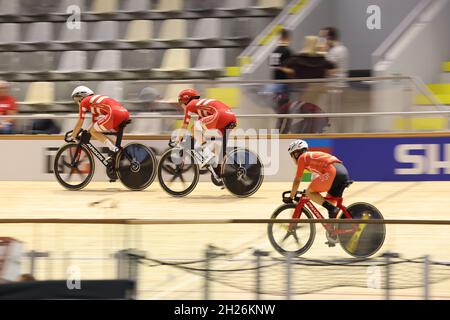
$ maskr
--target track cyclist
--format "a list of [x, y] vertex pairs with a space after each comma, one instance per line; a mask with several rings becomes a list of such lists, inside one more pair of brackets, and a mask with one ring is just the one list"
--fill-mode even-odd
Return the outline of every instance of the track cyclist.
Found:
[[[290, 144], [288, 151], [291, 157], [297, 165], [296, 175], [294, 180], [289, 198], [283, 198], [284, 203], [292, 203], [295, 197], [301, 181], [305, 168], [313, 174], [313, 178], [309, 186], [306, 191], [306, 196], [316, 203], [326, 208], [330, 219], [335, 219], [339, 210], [335, 205], [327, 201], [320, 193], [326, 192], [333, 197], [342, 197], [344, 183], [350, 179], [346, 168], [338, 158], [325, 152], [315, 151], [308, 151], [308, 145], [306, 141], [302, 140], [296, 140]], [[337, 242], [337, 237], [331, 237], [327, 232], [328, 241]]]
[[184, 116], [183, 125], [175, 141], [177, 144], [182, 141], [184, 133], [188, 127], [192, 114], [197, 114], [199, 117], [199, 121], [196, 121], [193, 127], [193, 134], [195, 141], [194, 150], [201, 150], [203, 157], [200, 167], [201, 168], [208, 164], [212, 165], [215, 161], [215, 155], [206, 145], [204, 134], [207, 130], [212, 130], [217, 129], [225, 139], [222, 143], [226, 144], [227, 134], [227, 129], [233, 129], [237, 124], [237, 120], [236, 116], [226, 104], [217, 100], [204, 98], [200, 100], [200, 95], [195, 89], [185, 89], [180, 92], [178, 96], [178, 103], [184, 110]]
[[103, 134], [103, 132], [116, 132], [121, 123], [129, 119], [129, 114], [128, 110], [115, 100], [107, 96], [95, 94], [92, 90], [85, 86], [78, 86], [73, 91], [71, 97], [79, 105], [79, 118], [73, 130], [71, 137], [74, 141], [82, 127], [87, 110], [92, 114], [92, 123], [88, 131], [95, 139], [101, 142], [109, 148], [109, 161], [111, 166], [115, 155], [119, 150], [110, 139]]

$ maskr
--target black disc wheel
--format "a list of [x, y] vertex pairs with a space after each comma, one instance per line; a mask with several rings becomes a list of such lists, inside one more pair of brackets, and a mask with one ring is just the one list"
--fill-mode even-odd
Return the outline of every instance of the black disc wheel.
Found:
[[[366, 258], [375, 254], [383, 245], [385, 238], [386, 231], [385, 224], [361, 224], [339, 223], [339, 230], [350, 230], [354, 228], [354, 232], [338, 234], [339, 241], [343, 249], [352, 256], [358, 258]], [[383, 219], [382, 215], [377, 208], [370, 204], [361, 202], [350, 205], [347, 209], [354, 220], [355, 219]]]
[[158, 165], [158, 179], [162, 188], [168, 193], [173, 196], [179, 197], [186, 196], [194, 190], [199, 180], [199, 168], [190, 152], [181, 148], [174, 148], [166, 151], [161, 158]]
[[95, 162], [93, 157], [89, 150], [85, 146], [79, 145], [76, 143], [69, 143], [60, 148], [55, 157], [53, 169], [57, 181], [65, 188], [69, 190], [79, 190], [85, 187], [91, 180], [94, 174], [95, 168]]
[[[270, 243], [276, 251], [285, 256], [290, 255], [299, 256], [307, 252], [314, 242], [316, 231], [315, 223], [269, 223], [268, 228], [268, 235]], [[271, 219], [293, 219], [296, 204], [285, 204], [276, 209], [276, 211], [272, 214]], [[300, 218], [303, 219], [313, 219], [312, 214], [305, 208], [303, 208]]]
[[230, 151], [226, 156], [224, 164], [222, 168], [222, 179], [227, 189], [233, 194], [239, 197], [248, 197], [257, 192], [261, 185], [264, 177], [263, 166], [258, 156], [254, 153], [246, 149], [237, 148]]
[[157, 163], [155, 155], [148, 147], [138, 143], [130, 143], [121, 150], [117, 156], [116, 163], [117, 173], [118, 177], [124, 186], [131, 190], [138, 191], [146, 188], [155, 180]]

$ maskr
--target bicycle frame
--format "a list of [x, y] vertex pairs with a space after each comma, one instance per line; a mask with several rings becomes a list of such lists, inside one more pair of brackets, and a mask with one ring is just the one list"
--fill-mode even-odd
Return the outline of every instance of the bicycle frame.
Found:
[[104, 156], [90, 143], [90, 139], [91, 135], [87, 132], [86, 131], [82, 133], [81, 137], [76, 149], [74, 158], [71, 161], [71, 165], [75, 167], [76, 158], [80, 151], [82, 145], [85, 145], [97, 158], [103, 165], [107, 166], [108, 162]]
[[[299, 219], [301, 216], [303, 206], [307, 205], [306, 206], [315, 217], [317, 219], [324, 219], [324, 218], [319, 211], [314, 205], [310, 199], [303, 194], [298, 203], [297, 203], [292, 219]], [[352, 218], [346, 207], [343, 204], [343, 197], [333, 197], [328, 195], [325, 199], [331, 201], [336, 202], [336, 205], [347, 219], [352, 219]], [[332, 228], [331, 224], [327, 223], [322, 223], [323, 227], [329, 232], [334, 235], [341, 234], [351, 234], [357, 230], [357, 226], [353, 224], [351, 229], [339, 230]], [[290, 222], [289, 230], [293, 230], [295, 224]], [[338, 211], [337, 217], [341, 216]]]

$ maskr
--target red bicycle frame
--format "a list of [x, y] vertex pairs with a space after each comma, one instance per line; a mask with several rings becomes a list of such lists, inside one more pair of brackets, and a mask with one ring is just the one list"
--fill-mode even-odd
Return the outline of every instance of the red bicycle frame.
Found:
[[[295, 219], [300, 219], [302, 211], [303, 206], [307, 205], [306, 206], [315, 217], [317, 219], [324, 219], [324, 218], [319, 211], [312, 202], [306, 195], [302, 194], [300, 200], [297, 204], [292, 218]], [[328, 195], [324, 199], [337, 203], [336, 205], [340, 210], [337, 215], [338, 217], [341, 210], [346, 219], [352, 219], [352, 217], [345, 206], [343, 204], [343, 197], [335, 197]], [[327, 223], [322, 223], [323, 227], [330, 233], [334, 235], [339, 234], [349, 234], [355, 232], [358, 227], [357, 225], [351, 225], [352, 227], [351, 229], [337, 230], [339, 229], [332, 228], [331, 224]], [[290, 223], [289, 230], [293, 230], [295, 227], [295, 223]]]

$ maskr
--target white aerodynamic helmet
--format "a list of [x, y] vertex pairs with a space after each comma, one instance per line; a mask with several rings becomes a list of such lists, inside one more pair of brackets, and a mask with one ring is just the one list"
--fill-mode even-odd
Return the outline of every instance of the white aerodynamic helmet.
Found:
[[303, 149], [308, 149], [308, 145], [306, 141], [302, 140], [295, 140], [289, 145], [288, 152], [291, 154], [296, 151], [299, 151]]
[[73, 91], [71, 96], [73, 100], [77, 102], [81, 101], [84, 97], [89, 96], [94, 94], [94, 92], [89, 88], [85, 86], [77, 86]]

